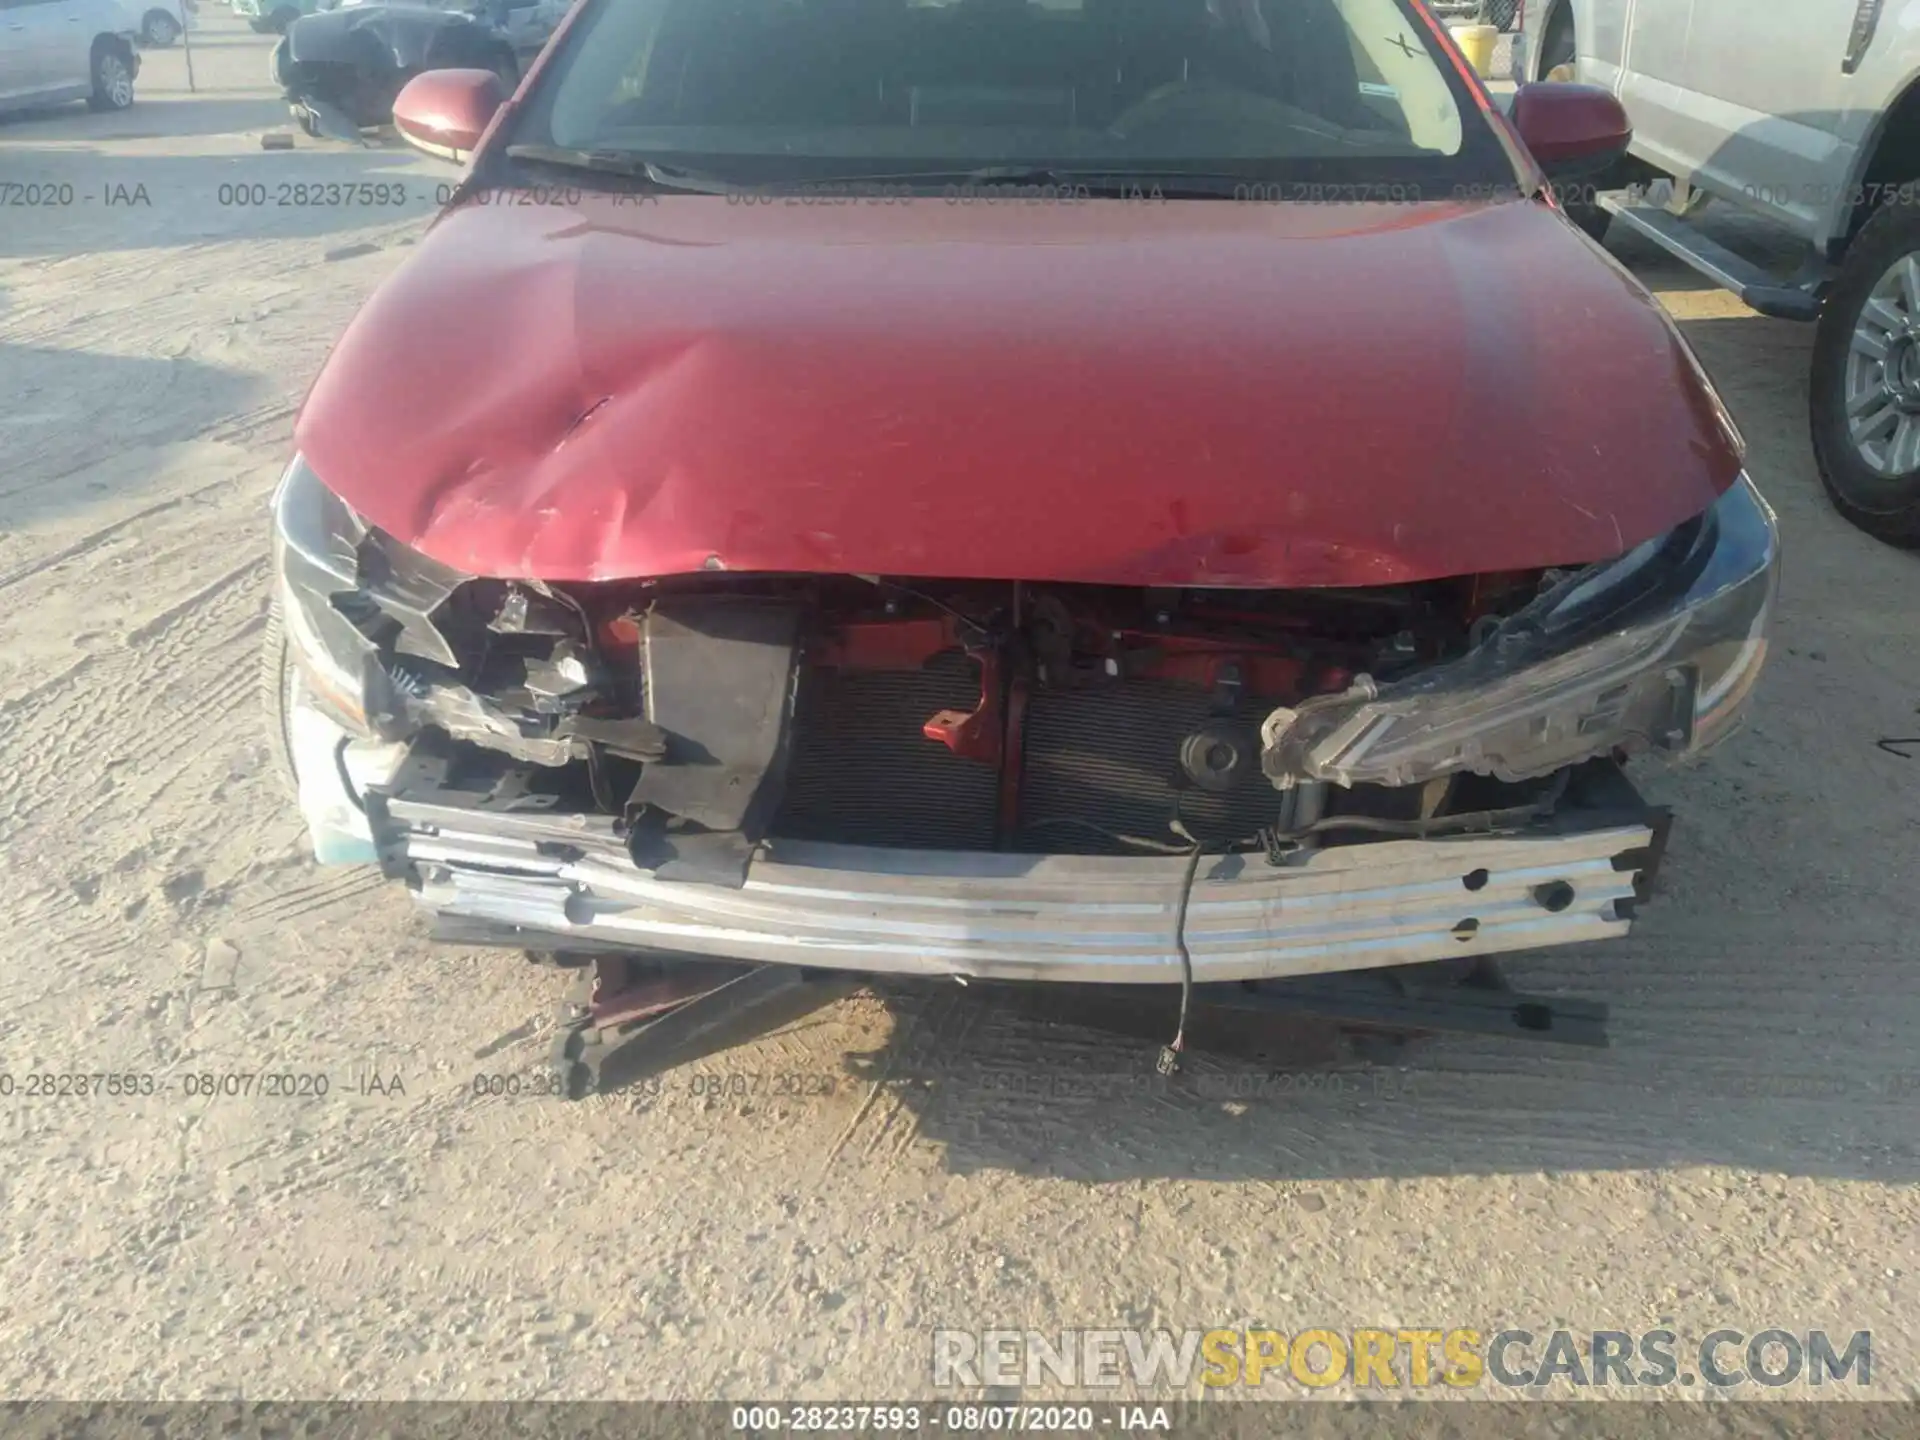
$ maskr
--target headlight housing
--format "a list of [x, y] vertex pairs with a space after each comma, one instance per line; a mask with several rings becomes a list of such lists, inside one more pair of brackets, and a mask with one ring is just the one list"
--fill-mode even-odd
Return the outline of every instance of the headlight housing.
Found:
[[356, 515], [296, 456], [276, 489], [272, 502], [274, 582], [288, 649], [315, 704], [344, 728], [366, 738], [380, 734], [375, 714], [379, 708], [378, 658], [374, 647], [332, 603], [335, 594], [350, 594], [358, 588], [357, 544], [365, 532]]
[[595, 661], [588, 618], [576, 603], [533, 583], [483, 580], [446, 566], [367, 525], [296, 456], [273, 497], [273, 551], [277, 596], [288, 646], [311, 703], [350, 734], [386, 742], [404, 740], [426, 724], [539, 765], [558, 766], [588, 756], [591, 742], [632, 758], [657, 758], [662, 741], [651, 724], [607, 716], [594, 708], [606, 701], [623, 717], [634, 703]]
[[1766, 654], [1766, 634], [1778, 582], [1779, 545], [1774, 515], [1745, 475], [1702, 515], [1612, 561], [1579, 570], [1509, 618], [1464, 656], [1383, 687], [1363, 675], [1346, 691], [1273, 712], [1263, 728], [1263, 768], [1280, 789], [1306, 780], [1404, 786], [1464, 770], [1512, 781], [1538, 777], [1602, 753], [1655, 751], [1674, 757], [1704, 753], [1737, 729]]
[[364, 738], [400, 739], [412, 730], [406, 700], [381, 654], [397, 650], [452, 664], [444, 638], [423, 618], [468, 578], [409, 550], [402, 575], [395, 569], [384, 538], [371, 529], [296, 456], [278, 485], [272, 501], [274, 576], [289, 650], [315, 704], [347, 730]]

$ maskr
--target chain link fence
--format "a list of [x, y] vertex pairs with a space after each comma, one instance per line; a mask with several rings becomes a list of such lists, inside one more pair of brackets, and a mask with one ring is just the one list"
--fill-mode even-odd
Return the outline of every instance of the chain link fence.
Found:
[[1519, 0], [1425, 0], [1428, 6], [1438, 18], [1451, 24], [1476, 23], [1494, 24], [1503, 31], [1497, 42], [1492, 64], [1484, 78], [1490, 81], [1504, 81], [1516, 78], [1512, 73], [1513, 44], [1518, 24]]

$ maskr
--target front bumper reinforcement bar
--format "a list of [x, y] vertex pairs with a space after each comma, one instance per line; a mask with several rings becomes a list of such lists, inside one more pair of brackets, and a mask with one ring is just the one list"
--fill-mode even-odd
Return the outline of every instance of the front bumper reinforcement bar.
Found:
[[[537, 932], [550, 948], [626, 948], [695, 958], [875, 974], [938, 976], [1031, 983], [1179, 984], [1182, 966], [1174, 929], [1187, 860], [1182, 856], [1114, 857], [886, 849], [770, 839], [757, 848], [740, 888], [660, 879], [633, 863], [611, 817], [498, 807], [455, 789], [409, 782], [410, 764], [368, 809], [386, 863], [407, 876], [419, 903], [441, 922]], [[1664, 818], [1635, 803], [1588, 810], [1566, 806], [1548, 825], [1523, 834], [1380, 840], [1297, 852], [1275, 865], [1264, 854], [1209, 855], [1199, 864], [1184, 928], [1196, 985], [1290, 978], [1391, 967], [1619, 937], [1627, 933], [1644, 871], [1650, 870], [1664, 837]]]

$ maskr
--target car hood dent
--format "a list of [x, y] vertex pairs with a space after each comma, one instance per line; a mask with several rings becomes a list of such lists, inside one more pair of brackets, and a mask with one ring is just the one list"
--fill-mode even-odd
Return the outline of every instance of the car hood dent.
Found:
[[1740, 457], [1668, 318], [1636, 283], [1547, 207], [1527, 202], [1358, 207], [1191, 203], [743, 205], [719, 197], [586, 197], [578, 206], [478, 203], [447, 215], [348, 328], [301, 411], [296, 441], [320, 475], [371, 522], [444, 563], [478, 574], [584, 581], [711, 569], [962, 576], [1160, 585], [1293, 586], [1373, 584], [1606, 559], [1702, 510], [1738, 473]]

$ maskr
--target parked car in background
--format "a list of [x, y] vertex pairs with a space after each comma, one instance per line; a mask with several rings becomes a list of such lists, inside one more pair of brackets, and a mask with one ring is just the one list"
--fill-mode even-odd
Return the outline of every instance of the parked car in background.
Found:
[[84, 98], [94, 110], [122, 110], [134, 103], [134, 81], [141, 67], [134, 45], [134, 27], [118, 0], [6, 0], [0, 7], [0, 110], [31, 108]]
[[468, 7], [468, 12], [487, 21], [508, 43], [522, 60], [531, 60], [548, 42], [565, 16], [571, 0], [509, 0], [480, 0]]
[[[1681, 258], [1764, 314], [1816, 324], [1809, 400], [1812, 436], [1824, 484], [1840, 512], [1863, 530], [1895, 544], [1920, 546], [1920, 0], [1660, 0], [1528, 0], [1520, 73], [1525, 78], [1577, 79], [1605, 87], [1619, 97], [1634, 126], [1630, 159], [1602, 193], [1569, 206], [1594, 234], [1622, 224]], [[1800, 242], [1799, 261], [1789, 274], [1762, 265], [1702, 232], [1702, 215], [1724, 205], [1755, 215]]]
[[276, 44], [271, 59], [272, 73], [304, 129], [314, 135], [357, 141], [359, 130], [386, 125], [396, 96], [408, 81], [427, 70], [466, 67], [491, 71], [509, 93], [519, 83], [519, 63], [513, 48], [496, 28], [466, 12], [415, 5], [376, 3], [349, 5], [298, 18]]
[[294, 21], [271, 53], [269, 69], [301, 124], [311, 134], [349, 140], [361, 129], [383, 125], [390, 119], [393, 100], [405, 82], [429, 69], [471, 67], [492, 70], [510, 93], [517, 86], [521, 68], [538, 54], [565, 13], [562, 0], [543, 0], [517, 5], [501, 0], [462, 4], [389, 3], [385, 0], [318, 0], [319, 10]]
[[561, 1049], [571, 1092], [618, 1015], [659, 1014], [753, 965], [1033, 983], [1135, 984], [1182, 1007], [1192, 987], [1400, 967], [1456, 983], [1495, 953], [1624, 935], [1666, 831], [1620, 769], [1627, 755], [1698, 756], [1737, 727], [1766, 653], [1778, 540], [1726, 410], [1668, 316], [1566, 221], [1541, 170], [1611, 163], [1628, 140], [1618, 102], [1585, 86], [1527, 86], [1503, 121], [1433, 14], [1412, 0], [934, 6], [581, 0], [517, 96], [486, 70], [431, 70], [401, 92], [395, 126], [430, 152], [472, 158], [454, 202], [350, 324], [307, 396], [273, 509], [274, 612], [265, 659], [272, 728], [321, 861], [382, 864], [459, 943], [594, 952], [601, 979]]
[[[565, 15], [568, 0], [408, 0], [408, 8], [422, 7], [466, 16], [495, 30], [520, 59], [530, 59], [543, 47]], [[317, 0], [320, 11], [361, 8], [371, 4], [390, 3], [390, 0]]]
[[187, 27], [197, 7], [195, 0], [119, 0], [129, 14], [132, 22], [131, 27], [141, 45], [153, 47], [166, 47], [175, 43]]
[[300, 17], [314, 13], [320, 8], [316, 0], [230, 0], [233, 13], [249, 22], [250, 27], [257, 33], [285, 34], [289, 26]]

